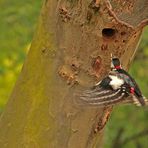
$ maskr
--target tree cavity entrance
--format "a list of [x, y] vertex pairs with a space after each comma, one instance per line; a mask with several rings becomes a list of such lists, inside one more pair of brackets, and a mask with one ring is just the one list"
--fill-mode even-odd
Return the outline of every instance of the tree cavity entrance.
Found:
[[102, 31], [102, 36], [106, 38], [110, 38], [114, 36], [116, 34], [117, 30], [112, 28], [104, 28]]

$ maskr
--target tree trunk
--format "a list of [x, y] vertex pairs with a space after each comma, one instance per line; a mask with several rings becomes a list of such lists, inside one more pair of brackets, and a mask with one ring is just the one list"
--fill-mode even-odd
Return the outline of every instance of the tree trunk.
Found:
[[103, 134], [102, 130], [111, 112], [112, 107], [96, 108], [81, 106], [75, 102], [75, 93], [82, 88], [91, 86], [109, 72], [110, 68], [110, 57], [111, 53], [116, 56], [121, 58], [124, 67], [126, 70], [134, 56], [141, 35], [142, 29], [147, 23], [148, 13], [148, 9], [147, 0], [128, 0], [130, 1], [122, 0], [57, 0], [46, 0], [43, 5], [36, 34], [19, 78], [15, 86], [6, 108], [1, 117], [0, 124], [0, 146], [3, 148], [59, 148], [97, 148], [102, 147], [102, 142]]

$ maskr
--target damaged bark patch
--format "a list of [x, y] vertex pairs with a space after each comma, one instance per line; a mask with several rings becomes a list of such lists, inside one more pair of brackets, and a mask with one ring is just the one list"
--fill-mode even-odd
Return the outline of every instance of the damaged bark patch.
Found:
[[70, 64], [72, 69], [75, 73], [76, 75], [78, 73], [81, 65], [81, 63], [77, 58], [73, 58]]
[[90, 22], [92, 17], [92, 15], [91, 11], [88, 11], [87, 14], [87, 18], [88, 22]]
[[68, 85], [72, 85], [78, 83], [76, 75], [77, 77], [77, 74], [72, 71], [68, 66], [63, 66], [59, 68], [58, 73], [67, 83]]
[[65, 7], [61, 7], [60, 9], [59, 7], [59, 14], [61, 18], [61, 19], [63, 22], [67, 22], [70, 21], [71, 15], [70, 17], [70, 13], [68, 13], [68, 11]]
[[108, 49], [108, 45], [104, 43], [103, 45], [102, 43], [101, 50], [104, 51]]
[[133, 11], [135, 0], [112, 0], [112, 4], [113, 2], [116, 7], [114, 8], [114, 12], [117, 13], [123, 13], [121, 12], [127, 13], [131, 13]]
[[111, 112], [113, 108], [114, 107], [105, 107], [103, 110], [103, 112], [102, 117], [101, 115], [98, 121], [97, 125], [95, 125], [94, 131], [95, 135], [96, 133], [101, 131], [105, 126], [107, 122], [109, 119]]
[[46, 48], [42, 48], [41, 51], [43, 54], [46, 52]]
[[99, 5], [99, 0], [91, 0], [93, 1], [89, 4], [89, 8], [93, 9], [95, 13], [99, 11], [100, 6]]
[[93, 60], [92, 67], [95, 72], [95, 73], [99, 73], [99, 72], [101, 68], [102, 61], [100, 56], [99, 56]]
[[94, 145], [94, 141], [97, 141], [94, 139], [98, 137], [97, 136], [101, 134], [101, 133], [108, 121], [112, 111], [113, 107], [111, 105], [110, 107], [106, 107], [102, 108], [102, 112], [100, 113], [99, 111], [96, 115], [96, 119], [92, 126], [92, 128], [88, 137], [86, 147], [92, 147], [90, 146]]

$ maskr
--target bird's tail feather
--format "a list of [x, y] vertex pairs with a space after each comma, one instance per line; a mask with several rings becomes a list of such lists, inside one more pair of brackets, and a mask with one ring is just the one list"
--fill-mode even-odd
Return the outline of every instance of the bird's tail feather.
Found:
[[[147, 99], [143, 96], [139, 98], [137, 98], [137, 97], [133, 95], [133, 103], [137, 106], [147, 106], [148, 104], [148, 99]], [[141, 102], [141, 100], [142, 100], [142, 101]]]

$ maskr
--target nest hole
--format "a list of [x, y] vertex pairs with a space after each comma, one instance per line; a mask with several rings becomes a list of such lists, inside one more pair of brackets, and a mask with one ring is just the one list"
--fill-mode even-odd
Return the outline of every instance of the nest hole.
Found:
[[104, 28], [102, 31], [102, 36], [106, 38], [110, 38], [114, 36], [115, 36], [115, 35], [117, 31], [116, 29], [110, 28]]

